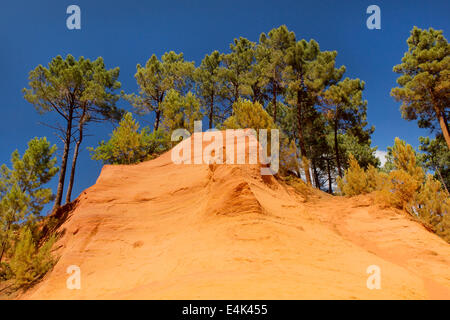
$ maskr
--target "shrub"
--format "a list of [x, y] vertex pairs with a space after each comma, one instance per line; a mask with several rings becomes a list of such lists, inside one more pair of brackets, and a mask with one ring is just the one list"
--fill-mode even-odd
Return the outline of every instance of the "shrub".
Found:
[[387, 176], [387, 175], [380, 171], [378, 169], [371, 165], [369, 165], [368, 168], [365, 173], [366, 173], [367, 187], [368, 192], [370, 192], [381, 189], [386, 184]]
[[438, 222], [434, 225], [433, 226], [435, 233], [441, 237], [449, 243], [450, 243], [450, 215], [447, 210], [447, 214], [445, 214], [439, 222]]
[[376, 190], [379, 178], [376, 169], [372, 166], [370, 166], [366, 173], [363, 168], [361, 168], [357, 161], [351, 153], [349, 156], [349, 166], [345, 173], [344, 178], [338, 177], [337, 179], [337, 183], [341, 194], [351, 196], [368, 193]]
[[429, 137], [420, 137], [419, 140], [421, 144], [418, 149], [423, 152], [420, 156], [421, 160], [426, 168], [434, 172], [434, 178], [442, 183], [445, 189], [450, 189], [450, 150], [447, 146], [444, 138], [442, 134], [436, 136], [436, 138], [431, 140]]
[[381, 192], [384, 193], [386, 199], [390, 205], [399, 209], [404, 209], [411, 213], [411, 209], [415, 195], [420, 186], [420, 181], [417, 180], [412, 176], [403, 170], [394, 170], [389, 173], [388, 177], [388, 181], [386, 185], [381, 189]]
[[425, 222], [433, 227], [434, 231], [445, 239], [450, 243], [450, 198], [448, 192], [444, 189], [439, 181], [434, 179], [431, 175], [428, 175], [425, 182], [421, 187], [416, 197], [416, 210], [420, 218]]
[[349, 159], [349, 167], [346, 171], [344, 177], [337, 179], [338, 186], [342, 194], [351, 196], [376, 191], [376, 198], [379, 203], [406, 211], [431, 227], [435, 233], [450, 242], [450, 198], [449, 194], [442, 184], [431, 175], [426, 176], [417, 159], [414, 149], [409, 145], [397, 138], [394, 145], [390, 150], [391, 171], [388, 173], [382, 172], [371, 166], [365, 172], [359, 165], [355, 158], [351, 155]]
[[40, 247], [37, 246], [33, 239], [32, 233], [29, 228], [24, 228], [21, 233], [15, 248], [13, 257], [11, 259], [10, 264], [11, 271], [14, 275], [14, 280], [17, 287], [28, 286], [34, 283], [45, 275], [53, 266], [55, 262], [51, 254], [51, 248], [56, 238], [52, 237], [48, 240]]
[[391, 163], [391, 170], [387, 176], [386, 182], [379, 186], [378, 199], [386, 205], [405, 210], [411, 213], [414, 213], [415, 199], [420, 188], [424, 181], [425, 174], [417, 159], [416, 154], [412, 146], [396, 137], [394, 145], [390, 150], [389, 155], [389, 160]]
[[424, 172], [419, 163], [414, 150], [411, 145], [408, 144], [404, 141], [396, 137], [392, 152], [393, 162], [394, 168], [398, 170], [402, 170], [406, 172], [414, 179], [418, 181], [422, 181], [425, 176]]
[[138, 122], [134, 120], [131, 113], [126, 113], [119, 125], [113, 132], [109, 141], [107, 142], [102, 141], [96, 149], [88, 148], [91, 152], [91, 158], [94, 160], [100, 160], [106, 164], [131, 164], [143, 161], [153, 154], [163, 152], [167, 147], [167, 140], [163, 132], [158, 130], [151, 133], [147, 127], [139, 130], [140, 126]]
[[249, 128], [257, 130], [260, 129], [272, 129], [276, 128], [271, 116], [266, 112], [260, 103], [256, 102], [254, 103], [248, 100], [240, 100], [233, 104], [233, 115], [226, 119], [223, 124], [223, 127], [227, 129], [244, 129]]

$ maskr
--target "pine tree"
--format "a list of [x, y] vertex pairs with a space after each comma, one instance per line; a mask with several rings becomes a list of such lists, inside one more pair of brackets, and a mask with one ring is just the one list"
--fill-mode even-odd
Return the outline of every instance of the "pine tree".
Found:
[[216, 124], [220, 122], [221, 118], [223, 119], [226, 115], [220, 116], [221, 112], [219, 104], [223, 99], [224, 95], [224, 86], [223, 79], [224, 69], [221, 65], [223, 58], [223, 54], [220, 54], [217, 50], [208, 55], [205, 56], [200, 65], [195, 71], [195, 78], [198, 88], [198, 95], [206, 112], [208, 119], [210, 129]]
[[[64, 147], [54, 208], [55, 209], [61, 205], [67, 166], [70, 147], [74, 139], [76, 140], [76, 146], [74, 151], [71, 171], [66, 201], [70, 201], [72, 188], [74, 183], [75, 169], [80, 145], [83, 139], [83, 129], [89, 121], [103, 121], [109, 119], [120, 119], [121, 111], [116, 108], [115, 104], [119, 97], [113, 91], [119, 89], [121, 84], [117, 80], [120, 68], [106, 69], [102, 57], [97, 58], [94, 62], [81, 56], [78, 60], [68, 54], [65, 60], [60, 55], [51, 60], [47, 68], [40, 65], [29, 73], [29, 89], [23, 89], [25, 99], [34, 105], [40, 113], [55, 112], [62, 120], [64, 125], [50, 126], [59, 131]], [[73, 138], [77, 132], [78, 138]]]
[[362, 141], [357, 137], [349, 133], [347, 133], [338, 135], [339, 153], [342, 157], [344, 163], [348, 162], [348, 158], [349, 154], [352, 154], [358, 162], [362, 168], [367, 169], [370, 165], [376, 168], [380, 166], [381, 162], [375, 155], [377, 147], [370, 147], [370, 139], [368, 142]]
[[36, 249], [34, 245], [31, 231], [27, 227], [22, 233], [15, 247], [15, 251], [12, 259], [11, 260], [10, 265], [16, 279], [17, 284], [21, 285], [32, 282], [36, 278], [31, 267], [33, 263], [33, 256]]
[[295, 44], [296, 38], [294, 32], [288, 30], [287, 26], [283, 25], [278, 28], [272, 29], [267, 35], [263, 32], [260, 36], [259, 43], [256, 50], [256, 58], [261, 71], [262, 85], [266, 87], [266, 91], [271, 97], [271, 105], [273, 121], [277, 123], [277, 113], [278, 109], [277, 100], [279, 95], [284, 94], [285, 86], [283, 75], [286, 65], [284, 58], [288, 49]]
[[342, 170], [341, 157], [339, 152], [338, 137], [339, 132], [349, 130], [357, 126], [363, 126], [366, 115], [367, 103], [362, 97], [362, 92], [364, 89], [364, 83], [358, 79], [351, 79], [347, 78], [334, 85], [330, 86], [323, 95], [323, 97], [329, 107], [327, 114], [332, 127], [333, 127], [334, 139], [334, 146], [337, 168], [339, 176], [342, 177]]
[[165, 114], [162, 126], [169, 134], [174, 130], [179, 129], [186, 129], [190, 132], [194, 132], [194, 121], [202, 120], [203, 115], [200, 106], [200, 101], [193, 93], [189, 91], [186, 96], [182, 96], [177, 90], [170, 89], [163, 103], [163, 107]]
[[146, 114], [150, 112], [154, 113], [155, 118], [154, 123], [153, 130], [157, 131], [164, 115], [164, 112], [162, 104], [168, 91], [172, 89], [176, 90], [181, 93], [190, 89], [192, 85], [191, 80], [194, 69], [194, 63], [185, 61], [183, 53], [176, 53], [172, 51], [166, 53], [161, 57], [161, 61], [154, 55], [146, 62], [145, 66], [137, 65], [137, 71], [135, 75], [136, 80], [139, 87], [139, 94], [128, 94], [124, 96], [135, 108], [139, 114]]
[[450, 149], [450, 137], [448, 124], [448, 120], [450, 113], [449, 105], [450, 77], [450, 45], [444, 36], [442, 31], [435, 30], [431, 28], [424, 30], [414, 27], [407, 41], [408, 46], [408, 50], [404, 55], [402, 59], [402, 63], [394, 67], [393, 71], [401, 75], [397, 80], [399, 87], [393, 88], [391, 94], [396, 100], [402, 102], [401, 109], [402, 117], [408, 120], [414, 120], [419, 119], [419, 127], [426, 128], [434, 130], [436, 121], [439, 123], [441, 131], [445, 139], [448, 148]]
[[[243, 77], [245, 98], [247, 96], [254, 102], [258, 102], [263, 105], [268, 98], [268, 95], [266, 94], [264, 86], [266, 81], [263, 75], [264, 67], [263, 63], [254, 62], [251, 66], [249, 71]], [[256, 48], [253, 52], [254, 55], [256, 60]]]
[[301, 40], [290, 47], [285, 58], [288, 66], [287, 73], [289, 81], [288, 89], [289, 89], [288, 93], [292, 100], [292, 106], [295, 106], [295, 117], [291, 119], [296, 125], [295, 127], [301, 154], [305, 161], [303, 161], [305, 176], [308, 184], [312, 185], [308, 162], [306, 160], [308, 156], [305, 134], [304, 121], [304, 117], [306, 105], [307, 88], [305, 84], [305, 78], [311, 64], [317, 57], [319, 49], [318, 44], [312, 40], [309, 43], [304, 40]]
[[[335, 67], [336, 52], [321, 51], [317, 42], [313, 40], [308, 41], [302, 40], [297, 42], [288, 49], [285, 58], [287, 65], [285, 73], [288, 84], [286, 95], [287, 102], [294, 111], [292, 120], [296, 124], [295, 128], [299, 146], [302, 157], [311, 158], [310, 151], [310, 145], [315, 144], [316, 132], [325, 131], [324, 127], [316, 127], [321, 122], [319, 118], [320, 116], [316, 109], [316, 105], [320, 104], [319, 97], [326, 87], [339, 81], [345, 71], [345, 66], [337, 69]], [[305, 166], [305, 173], [308, 184], [312, 184], [309, 172], [309, 167]], [[309, 159], [314, 166], [316, 161]], [[311, 140], [309, 145], [307, 140]], [[307, 132], [312, 133], [308, 136]]]
[[40, 214], [44, 206], [51, 201], [54, 197], [50, 188], [43, 187], [50, 181], [58, 171], [54, 154], [56, 151], [56, 146], [51, 146], [46, 138], [39, 139], [35, 138], [29, 141], [27, 150], [21, 158], [17, 150], [13, 152], [11, 157], [12, 167], [11, 169], [4, 165], [1, 166], [0, 177], [0, 263], [5, 253], [10, 247], [14, 240], [15, 235], [13, 231], [17, 226], [24, 223], [31, 227], [40, 219]]
[[255, 50], [256, 44], [241, 36], [239, 39], [234, 39], [234, 43], [230, 45], [231, 52], [223, 56], [223, 62], [224, 68], [222, 72], [222, 75], [225, 86], [224, 87], [224, 97], [229, 103], [230, 107], [240, 99], [246, 96], [251, 96], [252, 92], [251, 86], [253, 82], [253, 77], [250, 73], [255, 62]]
[[393, 163], [395, 170], [402, 170], [406, 172], [418, 181], [422, 181], [424, 177], [424, 172], [416, 156], [416, 152], [411, 146], [404, 141], [396, 137], [394, 145], [392, 149]]

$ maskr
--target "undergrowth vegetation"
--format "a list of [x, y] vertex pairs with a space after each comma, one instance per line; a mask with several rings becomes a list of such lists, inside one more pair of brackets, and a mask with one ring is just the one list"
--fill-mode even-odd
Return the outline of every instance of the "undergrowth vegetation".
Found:
[[43, 233], [44, 219], [41, 215], [44, 206], [54, 199], [51, 189], [43, 187], [57, 172], [55, 152], [57, 147], [52, 145], [44, 138], [40, 139], [34, 138], [28, 144], [28, 148], [21, 157], [18, 151], [14, 151], [11, 157], [11, 168], [5, 165], [1, 166], [0, 175], [0, 290], [5, 289], [3, 281], [8, 283], [7, 288], [16, 289], [29, 286], [35, 283], [45, 275], [53, 266], [55, 261], [51, 251], [56, 236]]
[[388, 170], [380, 170], [370, 166], [365, 170], [361, 168], [353, 156], [349, 156], [349, 166], [343, 177], [337, 179], [338, 187], [341, 195], [353, 196], [373, 192], [376, 202], [383, 206], [404, 210], [417, 219], [428, 226], [437, 234], [450, 243], [450, 197], [448, 192], [442, 184], [430, 174], [426, 174], [421, 166], [413, 148], [397, 138], [391, 152], [388, 162], [385, 166]]

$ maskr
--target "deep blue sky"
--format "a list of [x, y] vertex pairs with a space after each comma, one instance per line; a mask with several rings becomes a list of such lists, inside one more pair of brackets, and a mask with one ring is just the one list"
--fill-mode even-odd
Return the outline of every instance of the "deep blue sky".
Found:
[[[108, 67], [121, 67], [120, 80], [126, 92], [137, 91], [134, 76], [137, 62], [143, 64], [154, 53], [159, 56], [166, 51], [184, 52], [186, 59], [199, 63], [205, 54], [217, 49], [226, 53], [233, 39], [240, 36], [256, 41], [261, 33], [283, 24], [296, 33], [298, 39], [308, 39], [313, 38], [319, 42], [321, 49], [338, 51], [337, 64], [347, 66], [346, 76], [360, 78], [366, 82], [365, 98], [368, 102], [368, 121], [377, 127], [372, 142], [382, 150], [393, 143], [394, 137], [399, 136], [416, 147], [419, 136], [429, 134], [424, 130], [418, 129], [416, 123], [402, 120], [399, 111], [399, 105], [390, 96], [389, 91], [395, 84], [396, 75], [392, 71], [392, 67], [399, 62], [407, 48], [406, 40], [412, 27], [443, 29], [448, 39], [450, 5], [449, 1], [392, 0], [388, 1], [372, 0], [339, 1], [333, 0], [304, 1], [300, 0], [256, 1], [217, 1], [213, 0], [201, 1], [137, 1], [47, 0], [31, 1], [11, 0], [2, 2], [0, 6], [0, 106], [2, 110], [0, 121], [0, 163], [9, 163], [10, 154], [17, 148], [21, 153], [25, 149], [27, 141], [35, 136], [46, 136], [54, 143], [59, 142], [50, 129], [38, 123], [42, 121], [55, 121], [51, 116], [40, 116], [29, 103], [24, 100], [21, 89], [27, 85], [28, 72], [39, 64], [46, 65], [53, 56], [71, 54], [77, 57], [81, 55], [93, 59], [102, 55]], [[74, 191], [75, 197], [84, 189], [95, 183], [102, 165], [91, 160], [85, 147], [96, 145], [99, 140], [106, 139], [112, 128], [108, 123], [89, 127], [90, 136], [84, 141]], [[81, 7], [82, 30], [68, 30], [66, 26], [66, 9], [71, 3]], [[376, 3], [381, 9], [381, 30], [368, 30], [366, 26], [366, 7]], [[145, 124], [149, 117], [140, 119], [141, 124]], [[50, 186], [56, 187], [56, 177]], [[121, 102], [122, 107], [129, 108], [126, 103]]]

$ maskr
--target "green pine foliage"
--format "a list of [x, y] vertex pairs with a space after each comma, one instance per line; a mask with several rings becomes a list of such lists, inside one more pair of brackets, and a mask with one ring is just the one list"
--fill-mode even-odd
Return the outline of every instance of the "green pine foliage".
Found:
[[141, 129], [139, 123], [133, 118], [131, 113], [126, 113], [118, 126], [112, 133], [109, 142], [102, 141], [97, 148], [88, 148], [91, 152], [91, 159], [101, 161], [106, 164], [134, 164], [145, 160], [149, 158], [153, 155], [158, 154], [165, 150], [167, 146], [167, 140], [162, 131], [158, 130], [151, 133], [148, 127]]
[[201, 61], [200, 65], [195, 71], [194, 75], [198, 90], [198, 94], [204, 106], [210, 129], [211, 128], [219, 123], [220, 117], [223, 117], [222, 111], [226, 111], [220, 109], [219, 104], [224, 98], [224, 80], [223, 82], [224, 74], [223, 75], [224, 69], [221, 65], [224, 56], [216, 50], [209, 55], [205, 55], [204, 59]]
[[54, 199], [51, 189], [44, 187], [55, 175], [58, 171], [55, 158], [56, 146], [52, 146], [45, 138], [34, 138], [28, 143], [28, 147], [22, 157], [16, 149], [11, 156], [12, 168], [8, 168], [5, 164], [1, 166], [0, 174], [0, 263], [7, 254], [17, 237], [15, 232], [18, 226], [26, 224], [32, 227], [41, 219], [40, 213], [45, 205]]
[[163, 103], [164, 117], [162, 124], [163, 130], [170, 134], [173, 130], [180, 129], [185, 129], [190, 132], [194, 132], [194, 121], [202, 120], [203, 116], [200, 104], [200, 100], [190, 91], [183, 97], [177, 90], [170, 89]]
[[449, 103], [450, 77], [450, 45], [444, 36], [442, 31], [431, 28], [425, 30], [415, 27], [411, 31], [410, 36], [407, 40], [408, 50], [404, 55], [402, 59], [402, 63], [394, 67], [393, 71], [401, 75], [397, 80], [399, 87], [393, 88], [391, 94], [396, 100], [402, 102], [401, 109], [402, 117], [407, 120], [418, 120], [419, 127], [435, 130], [439, 127], [449, 150], [450, 148], [450, 135], [447, 120], [450, 116]]
[[[305, 176], [307, 183], [323, 189], [326, 183], [331, 194], [337, 174], [341, 176], [347, 162], [348, 154], [352, 153], [364, 168], [380, 165], [374, 155], [376, 149], [371, 146], [370, 136], [375, 129], [367, 124], [367, 102], [363, 99], [364, 82], [359, 79], [343, 78], [346, 71], [346, 66], [336, 66], [337, 52], [321, 50], [319, 44], [314, 40], [297, 39], [296, 34], [283, 25], [260, 35], [257, 43], [242, 37], [236, 39], [229, 45], [229, 52], [223, 53], [215, 50], [205, 56], [197, 66], [192, 62], [185, 61], [183, 54], [170, 51], [162, 55], [160, 60], [153, 54], [144, 66], [138, 65], [135, 76], [139, 89], [138, 93], [123, 95], [140, 114], [150, 113], [154, 121], [152, 135], [160, 129], [169, 137], [174, 129], [186, 129], [192, 133], [192, 121], [205, 117], [210, 128], [247, 127], [258, 129], [269, 127], [279, 128], [282, 143], [281, 150], [289, 155], [291, 164], [299, 163], [302, 173], [294, 170], [299, 178]], [[260, 105], [250, 117], [258, 117], [264, 114], [264, 119], [237, 119], [236, 106], [246, 100]], [[269, 125], [267, 115], [273, 120]], [[250, 104], [242, 107], [251, 109]]]
[[417, 213], [422, 220], [432, 227], [433, 231], [450, 243], [450, 196], [447, 190], [444, 189], [439, 181], [435, 179], [432, 175], [427, 175], [425, 182], [422, 184], [420, 189], [415, 198]]
[[[339, 132], [345, 132], [345, 136], [354, 141], [347, 143], [347, 148], [354, 146], [353, 155], [358, 154], [359, 158], [363, 158], [373, 160], [373, 151], [370, 147], [370, 140], [368, 138], [373, 129], [363, 130], [367, 124], [366, 120], [367, 102], [362, 97], [362, 92], [365, 86], [364, 82], [357, 79], [352, 79], [346, 78], [335, 85], [331, 85], [325, 92], [323, 96], [327, 106], [327, 113], [334, 136], [333, 147], [337, 164], [338, 173], [342, 178], [342, 168], [341, 159], [345, 161], [345, 156], [340, 152], [339, 137]], [[368, 164], [360, 161], [366, 168]], [[362, 155], [364, 150], [366, 154]]]
[[[351, 134], [339, 134], [338, 137], [339, 149], [339, 153], [340, 157], [345, 161], [342, 165], [344, 169], [347, 167], [346, 163], [348, 163], [350, 154], [357, 160], [360, 166], [366, 169], [370, 166], [379, 167], [381, 163], [379, 159], [375, 156], [375, 152], [378, 147], [371, 147], [369, 143], [361, 143], [358, 137]], [[333, 135], [327, 137], [330, 145], [333, 145]]]
[[260, 103], [256, 102], [254, 103], [249, 100], [240, 100], [233, 105], [233, 115], [226, 119], [223, 124], [223, 127], [227, 129], [244, 129], [249, 128], [257, 130], [260, 129], [272, 129], [276, 128], [276, 127], [270, 115], [265, 111]]
[[182, 53], [177, 54], [171, 51], [164, 54], [160, 60], [154, 55], [146, 62], [145, 66], [137, 65], [137, 70], [135, 78], [139, 87], [139, 94], [125, 94], [124, 96], [133, 106], [139, 114], [145, 114], [150, 113], [154, 114], [155, 118], [153, 129], [154, 131], [158, 130], [165, 113], [163, 102], [169, 90], [173, 89], [183, 94], [191, 88], [194, 69], [194, 63], [185, 61]]
[[434, 232], [450, 242], [450, 226], [449, 222], [450, 210], [450, 195], [444, 186], [430, 174], [426, 175], [414, 149], [403, 141], [396, 138], [394, 146], [390, 149], [390, 171], [379, 170], [370, 165], [367, 170], [362, 169], [353, 156], [350, 156], [349, 167], [343, 178], [337, 178], [338, 185], [342, 195], [352, 196], [369, 193], [375, 191], [375, 198], [380, 204], [407, 211], [409, 213], [420, 221], [430, 226]]
[[[428, 225], [439, 235], [450, 241], [450, 200], [448, 189], [450, 182], [450, 138], [447, 120], [450, 116], [448, 94], [450, 87], [450, 47], [442, 32], [432, 29], [424, 30], [414, 27], [407, 41], [408, 50], [393, 71], [399, 74], [396, 87], [390, 93], [400, 103], [403, 119], [418, 120], [418, 126], [438, 131], [435, 139], [421, 138], [420, 154], [399, 138], [389, 150], [384, 168], [378, 169], [380, 162], [375, 156], [376, 147], [370, 146], [374, 128], [367, 123], [367, 102], [364, 98], [365, 81], [345, 77], [346, 67], [336, 65], [337, 51], [324, 51], [314, 39], [299, 39], [284, 25], [260, 35], [257, 43], [241, 37], [232, 41], [226, 54], [215, 50], [205, 56], [199, 64], [185, 60], [183, 53], [167, 52], [159, 58], [153, 54], [143, 66], [137, 64], [135, 77], [138, 87], [138, 93], [117, 95], [116, 90], [120, 89], [119, 68], [107, 69], [101, 57], [93, 61], [81, 57], [77, 60], [69, 54], [65, 59], [57, 55], [46, 67], [39, 65], [29, 73], [29, 87], [24, 90], [24, 97], [41, 113], [54, 112], [62, 122], [57, 128], [64, 144], [61, 167], [56, 167], [55, 148], [44, 138], [31, 140], [22, 157], [16, 150], [11, 157], [12, 167], [0, 166], [0, 280], [13, 279], [16, 287], [32, 285], [51, 269], [55, 261], [51, 251], [55, 238], [42, 239], [40, 224], [43, 207], [54, 199], [56, 209], [61, 205], [69, 154], [73, 150], [66, 202], [70, 201], [79, 150], [87, 123], [108, 120], [121, 120], [107, 141], [101, 141], [96, 148], [89, 148], [92, 159], [108, 164], [135, 164], [155, 157], [173, 145], [170, 141], [171, 133], [177, 129], [194, 130], [194, 121], [207, 119], [210, 128], [233, 129], [280, 129], [280, 174], [288, 177], [286, 181], [306, 194], [311, 194], [311, 186], [333, 193], [333, 186], [337, 183], [340, 194], [350, 196], [373, 193], [380, 204], [404, 210]], [[115, 106], [120, 96], [129, 101], [139, 115], [151, 114], [154, 120], [152, 128], [140, 126], [130, 113], [125, 113]], [[59, 181], [56, 196], [45, 186], [59, 171]]]
[[252, 42], [245, 38], [241, 37], [238, 39], [234, 39], [234, 42], [230, 46], [231, 53], [225, 54], [222, 59], [224, 67], [221, 72], [224, 87], [222, 88], [223, 98], [226, 103], [231, 106], [238, 101], [241, 97], [252, 98], [253, 103], [260, 100], [253, 93], [253, 88], [257, 87], [257, 79], [255, 82], [255, 76], [257, 72], [253, 72], [255, 65], [255, 51], [256, 43]]
[[50, 252], [54, 237], [42, 245], [38, 245], [41, 237], [39, 225], [42, 220], [41, 213], [45, 205], [54, 199], [51, 189], [44, 186], [57, 174], [59, 169], [56, 165], [56, 146], [52, 146], [45, 138], [35, 138], [29, 141], [27, 149], [21, 157], [17, 149], [11, 156], [12, 167], [8, 169], [7, 165], [2, 165], [0, 171], [0, 280], [13, 279], [17, 287], [32, 284], [45, 274], [52, 266], [52, 260]]
[[[51, 251], [55, 238], [51, 236], [44, 241], [40, 227], [41, 213], [45, 205], [54, 199], [56, 209], [61, 205], [69, 154], [73, 150], [66, 202], [70, 201], [79, 150], [87, 123], [108, 120], [121, 120], [107, 141], [101, 141], [96, 148], [89, 148], [92, 159], [108, 164], [134, 164], [150, 159], [174, 145], [170, 141], [171, 133], [177, 129], [194, 130], [194, 121], [207, 117], [209, 128], [234, 129], [280, 129], [280, 173], [289, 177], [285, 180], [308, 195], [312, 186], [333, 193], [334, 181], [338, 186], [340, 194], [350, 196], [373, 193], [379, 203], [406, 211], [428, 225], [439, 235], [450, 241], [450, 200], [448, 189], [450, 182], [450, 138], [447, 120], [450, 116], [448, 94], [450, 87], [450, 47], [442, 32], [432, 29], [424, 30], [414, 27], [407, 41], [408, 50], [393, 71], [399, 74], [396, 87], [390, 93], [401, 105], [402, 117], [408, 120], [417, 120], [420, 127], [438, 131], [435, 139], [421, 138], [420, 154], [405, 142], [397, 138], [393, 147], [388, 148], [387, 162], [381, 170], [370, 140], [375, 128], [367, 123], [367, 102], [364, 98], [365, 81], [344, 77], [347, 67], [336, 65], [337, 51], [324, 51], [314, 39], [298, 39], [294, 32], [283, 25], [260, 35], [256, 43], [240, 36], [230, 44], [228, 53], [213, 51], [205, 56], [199, 64], [185, 60], [183, 53], [167, 52], [159, 58], [153, 54], [143, 66], [137, 64], [135, 78], [139, 89], [137, 93], [117, 95], [116, 90], [120, 89], [119, 68], [107, 69], [101, 56], [93, 61], [81, 57], [77, 60], [69, 54], [65, 59], [57, 55], [46, 67], [39, 65], [29, 73], [29, 87], [23, 90], [25, 99], [41, 113], [54, 112], [63, 123], [56, 126], [64, 144], [61, 167], [56, 167], [55, 148], [45, 139], [32, 139], [22, 157], [16, 150], [11, 157], [12, 167], [0, 166], [0, 280], [13, 279], [17, 287], [32, 285], [51, 269], [55, 261]], [[152, 129], [140, 126], [130, 113], [125, 113], [115, 106], [120, 97], [125, 98], [139, 115], [151, 114], [154, 121]], [[59, 171], [59, 181], [56, 196], [45, 186]]]
[[345, 172], [343, 178], [337, 176], [337, 183], [341, 194], [349, 196], [354, 196], [356, 195], [369, 193], [374, 191], [377, 189], [378, 181], [376, 170], [373, 166], [369, 165], [367, 171], [360, 167], [359, 163], [351, 153], [349, 159], [349, 163], [348, 168]]
[[33, 105], [40, 114], [53, 113], [59, 120], [48, 125], [56, 130], [56, 135], [62, 139], [64, 145], [61, 162], [58, 185], [54, 205], [54, 210], [61, 206], [70, 151], [73, 147], [72, 163], [66, 197], [66, 202], [70, 202], [74, 183], [76, 165], [81, 144], [83, 140], [86, 126], [91, 122], [97, 122], [109, 120], [120, 120], [123, 112], [115, 106], [120, 96], [114, 92], [122, 86], [118, 80], [119, 68], [107, 69], [103, 59], [100, 57], [93, 61], [80, 57], [76, 59], [70, 54], [64, 58], [57, 56], [50, 61], [47, 67], [39, 65], [29, 73], [29, 87], [23, 89], [24, 98]]
[[448, 149], [446, 144], [442, 135], [438, 135], [435, 139], [431, 139], [428, 137], [419, 137], [420, 144], [419, 149], [422, 153], [419, 156], [422, 163], [425, 168], [433, 172], [435, 179], [439, 180], [448, 192], [450, 185], [450, 149]]
[[55, 261], [51, 253], [51, 248], [55, 241], [54, 235], [38, 248], [38, 246], [33, 238], [32, 231], [26, 227], [20, 231], [20, 236], [15, 246], [14, 253], [10, 261], [9, 265], [14, 278], [14, 282], [17, 287], [28, 286], [32, 285], [46, 274], [54, 265]]

